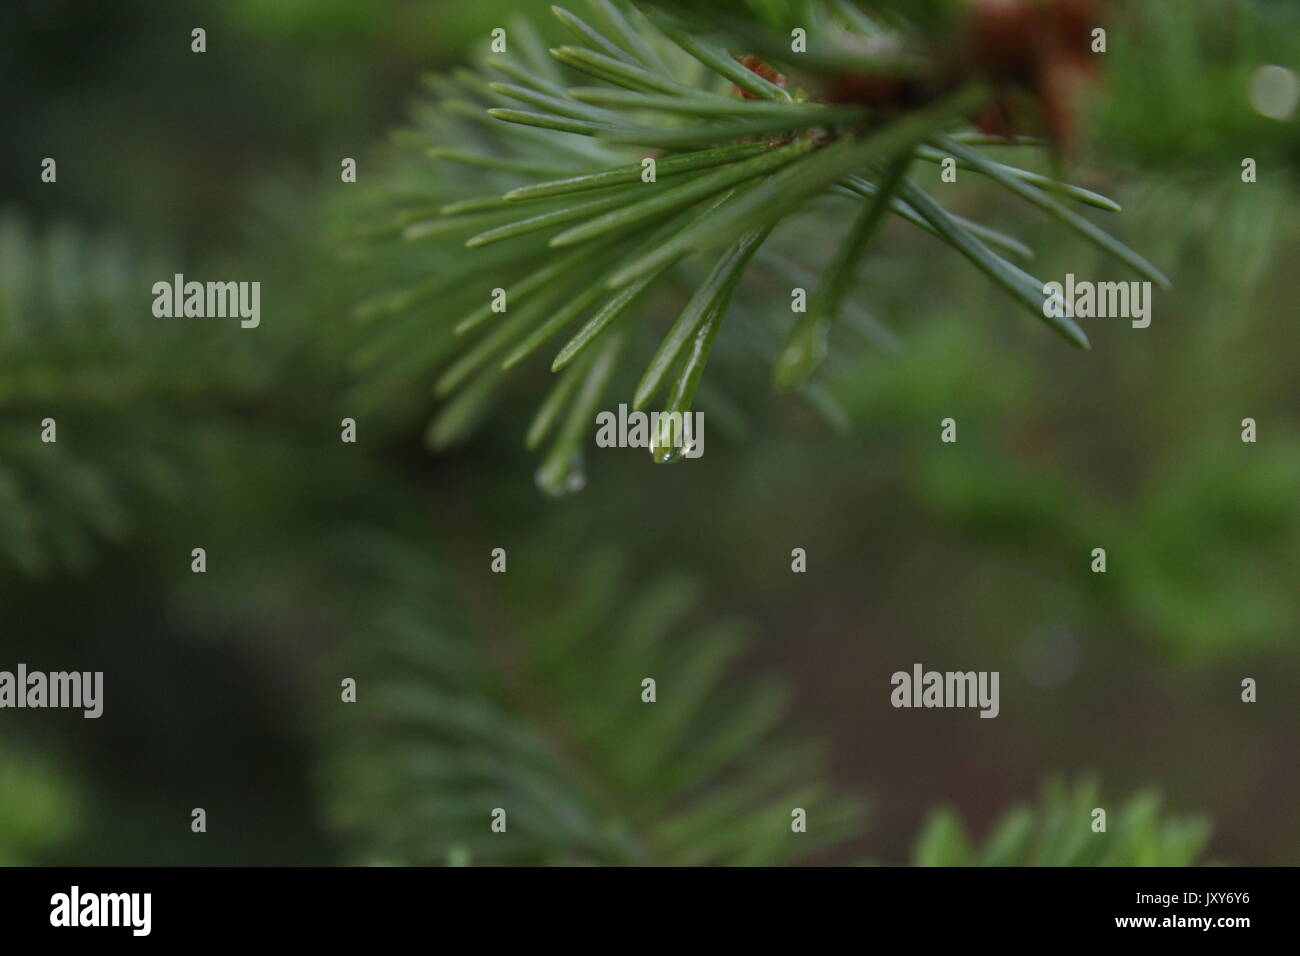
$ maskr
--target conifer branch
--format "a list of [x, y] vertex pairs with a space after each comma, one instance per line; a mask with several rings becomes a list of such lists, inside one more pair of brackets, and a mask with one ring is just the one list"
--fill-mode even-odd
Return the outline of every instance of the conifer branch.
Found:
[[[592, 0], [590, 20], [558, 6], [554, 14], [576, 40], [544, 54], [536, 31], [522, 23], [513, 27], [514, 45], [482, 56], [480, 68], [431, 81], [444, 106], [405, 136], [416, 152], [438, 160], [443, 172], [406, 163], [398, 173], [448, 197], [433, 213], [399, 203], [379, 204], [389, 219], [362, 227], [376, 274], [418, 276], [437, 261], [440, 277], [382, 293], [360, 309], [369, 320], [382, 313], [395, 330], [381, 345], [361, 345], [369, 369], [395, 360], [405, 381], [435, 380], [437, 395], [450, 401], [429, 434], [438, 446], [461, 438], [498, 395], [503, 372], [527, 365], [544, 344], [571, 329], [543, 366], [565, 371], [599, 337], [634, 322], [647, 301], [678, 297], [680, 312], [641, 372], [631, 402], [641, 408], [657, 394], [671, 396], [672, 410], [690, 411], [711, 350], [683, 348], [692, 335], [729, 338], [728, 312], [761, 287], [750, 263], [793, 256], [829, 209], [859, 224], [812, 269], [822, 273], [812, 318], [754, 304], [748, 307], [787, 344], [774, 356], [776, 385], [804, 394], [828, 354], [829, 318], [848, 306], [866, 244], [891, 213], [948, 243], [1030, 314], [1082, 349], [1088, 337], [1072, 318], [1045, 316], [1043, 282], [1006, 258], [1027, 259], [1033, 252], [1018, 239], [955, 215], [898, 169], [947, 160], [1038, 208], [1148, 279], [1166, 285], [1164, 274], [1067, 204], [1115, 213], [1119, 204], [1094, 191], [990, 158], [980, 151], [1007, 141], [967, 127], [1000, 95], [998, 74], [980, 60], [944, 62], [946, 19], [928, 14], [906, 31], [890, 5], [816, 0], [767, 4], [764, 19], [742, 4], [712, 5], [702, 13], [674, 4]], [[601, 381], [622, 390], [645, 347], [636, 335]], [[577, 392], [571, 382], [552, 394], [541, 422], [553, 421]], [[810, 47], [792, 52], [784, 27], [793, 21], [807, 29]], [[691, 288], [695, 260], [703, 260], [713, 285]], [[866, 202], [862, 209], [823, 203], [828, 196]], [[581, 468], [580, 446], [563, 456], [575, 472]], [[557, 477], [551, 490], [582, 484]], [[501, 257], [480, 258], [487, 247], [501, 248]], [[504, 302], [488, 300], [493, 288], [504, 291]]]

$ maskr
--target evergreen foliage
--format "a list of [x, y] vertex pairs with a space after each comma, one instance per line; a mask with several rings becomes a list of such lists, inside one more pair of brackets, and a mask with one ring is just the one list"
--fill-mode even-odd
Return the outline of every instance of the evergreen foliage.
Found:
[[[348, 542], [345, 581], [359, 588], [358, 619], [366, 623], [365, 640], [349, 646], [346, 667], [358, 669], [359, 702], [336, 713], [327, 739], [344, 742], [330, 757], [326, 784], [333, 820], [367, 862], [414, 864], [775, 864], [807, 858], [851, 835], [860, 812], [855, 804], [826, 786], [820, 750], [784, 727], [785, 694], [773, 681], [725, 681], [747, 640], [734, 623], [700, 620], [692, 580], [666, 574], [632, 589], [631, 569], [613, 553], [593, 554], [543, 619], [516, 616], [515, 607], [536, 605], [536, 591], [551, 586], [545, 575], [525, 570], [526, 556], [511, 557], [514, 600], [493, 614], [448, 613], [459, 602], [445, 590], [429, 587], [445, 574], [422, 546], [368, 533]], [[494, 808], [507, 809], [507, 837], [488, 829]], [[642, 700], [646, 677], [666, 689], [653, 703]], [[807, 832], [792, 832], [794, 807], [807, 811]]]
[[[970, 127], [991, 86], [979, 70], [934, 71], [963, 4], [775, 0], [637, 5], [598, 0], [580, 15], [558, 10], [555, 24], [573, 37], [552, 51], [526, 21], [511, 24], [508, 54], [484, 53], [476, 70], [431, 77], [410, 129], [395, 136], [381, 183], [367, 175], [339, 208], [348, 278], [320, 268], [256, 337], [149, 318], [145, 288], [174, 271], [120, 238], [0, 216], [0, 543], [6, 585], [89, 565], [159, 512], [230, 527], [226, 569], [204, 582], [204, 604], [262, 636], [282, 630], [345, 638], [308, 681], [314, 699], [329, 698], [329, 732], [320, 736], [322, 801], [354, 860], [381, 863], [783, 863], [853, 846], [860, 809], [836, 790], [815, 746], [789, 733], [781, 685], [737, 677], [747, 644], [743, 630], [696, 612], [690, 576], [637, 575], [612, 552], [552, 535], [547, 553], [513, 554], [501, 601], [465, 585], [434, 554], [441, 530], [424, 519], [427, 491], [386, 443], [432, 382], [443, 406], [427, 437], [442, 448], [472, 431], [527, 366], [553, 378], [525, 435], [532, 449], [549, 442], [537, 479], [552, 494], [579, 488], [593, 411], [618, 401], [676, 409], [704, 407], [722, 430], [742, 432], [764, 385], [792, 391], [833, 425], [886, 420], [896, 432], [932, 426], [955, 394], [993, 426], [952, 449], [855, 449], [875, 477], [950, 534], [1026, 550], [1006, 579], [973, 575], [967, 592], [1023, 574], [1016, 608], [976, 609], [1012, 633], [1048, 617], [1136, 624], [1171, 647], [1222, 654], [1270, 649], [1296, 612], [1298, 442], [1284, 415], [1292, 381], [1241, 360], [1243, 339], [1289, 342], [1254, 283], [1296, 233], [1282, 176], [1243, 192], [1215, 167], [1134, 190], [1121, 220], [1116, 201], [1061, 179], [1051, 143], [1022, 137], [1015, 146]], [[1038, 459], [1023, 450], [1078, 406], [1080, 394], [1059, 392], [1022, 335], [908, 329], [915, 362], [894, 363], [903, 343], [859, 303], [891, 294], [865, 280], [878, 262], [927, 315], [970, 301], [970, 318], [993, 317], [980, 292], [996, 288], [1043, 321], [1037, 271], [1054, 277], [1057, 234], [1068, 237], [1071, 264], [1126, 263], [1135, 276], [1164, 281], [1153, 265], [1092, 223], [1105, 214], [1156, 262], [1182, 265], [1179, 295], [1235, 322], [1164, 347], [1159, 368], [1140, 348], [1106, 357], [1126, 374], [1112, 394], [1087, 396], [1153, 444], [1130, 499], [1109, 495], [1075, 461]], [[1113, 54], [1126, 91], [1141, 90], [1143, 71], [1192, 86], [1185, 98], [1154, 82], [1142, 109], [1103, 111], [1103, 126], [1142, 163], [1174, 163], [1169, 137], [1207, 163], [1225, 161], [1216, 123], [1283, 160], [1298, 127], [1244, 115], [1223, 89], [1244, 83], [1253, 60], [1162, 2], [1143, 5], [1134, 29], [1171, 42], [1121, 45]], [[1200, 861], [1209, 828], [1141, 793], [1115, 807], [1104, 839], [1086, 829], [1098, 789], [1049, 784], [1037, 806], [1014, 810], [981, 842], [949, 811], [932, 814], [913, 855], [919, 865], [1185, 865]], [[71, 787], [52, 768], [4, 747], [0, 800], [0, 859], [27, 862], [72, 833]], [[844, 74], [923, 77], [921, 101], [882, 109], [825, 95]], [[961, 168], [963, 196], [980, 195], [988, 220], [962, 219], [921, 177], [949, 155]], [[974, 267], [938, 295], [911, 242], [937, 239]], [[1249, 469], [1235, 466], [1236, 420], [1276, 412]], [[312, 207], [295, 195], [280, 210], [293, 250], [311, 250]], [[332, 456], [336, 406], [365, 422], [360, 455]], [[354, 293], [357, 274], [372, 292], [345, 335], [320, 317]], [[1125, 565], [1125, 575], [1089, 576], [1077, 561], [1100, 538]], [[340, 672], [360, 678], [359, 704], [340, 707], [331, 695]], [[593, 553], [557, 591], [554, 554]], [[808, 27], [816, 55], [789, 56], [790, 26]], [[1265, 29], [1234, 21], [1228, 35], [1265, 50]], [[651, 705], [639, 700], [643, 677], [677, 689]], [[510, 840], [489, 831], [488, 812], [509, 807]], [[807, 314], [788, 311], [792, 285], [810, 290]], [[184, 563], [173, 546], [159, 561], [171, 583]], [[484, 307], [497, 285], [509, 292], [508, 313]], [[1215, 79], [1195, 73], [1204, 45], [1214, 54]], [[353, 518], [364, 529], [345, 541], [323, 540]], [[808, 834], [790, 833], [792, 807], [808, 810]], [[59, 421], [57, 444], [37, 440], [45, 416]], [[248, 475], [251, 463], [283, 475], [275, 486]], [[1086, 345], [1078, 326], [1058, 321], [1055, 332]], [[644, 157], [656, 157], [657, 183], [642, 183]], [[765, 57], [756, 71], [735, 59], [742, 52]], [[356, 387], [338, 401], [346, 362]], [[1047, 215], [1019, 224], [1024, 204]], [[762, 484], [759, 468], [735, 481]]]
[[[931, 815], [917, 841], [913, 855], [913, 864], [923, 866], [1190, 866], [1198, 863], [1208, 839], [1209, 825], [1199, 816], [1162, 816], [1161, 799], [1152, 792], [1137, 793], [1119, 805], [1107, 808], [1095, 781], [1084, 781], [1070, 788], [1060, 781], [1051, 781], [1044, 788], [1037, 806], [1013, 808], [997, 823], [981, 845], [973, 842], [961, 820], [951, 810], [939, 809]], [[1095, 832], [1082, 822], [1092, 820], [1095, 808], [1107, 809], [1105, 834]]]
[[[731, 329], [731, 311], [750, 311], [776, 346], [766, 360], [778, 388], [802, 390], [833, 419], [841, 417], [828, 397], [808, 383], [824, 362], [835, 320], [849, 318], [879, 345], [891, 347], [895, 338], [853, 303], [861, 263], [888, 217], [899, 217], [952, 247], [1013, 300], [1075, 345], [1087, 348], [1087, 337], [1072, 319], [1044, 317], [1042, 283], [1017, 264], [1033, 254], [1019, 239], [952, 214], [908, 176], [913, 165], [952, 159], [1158, 284], [1168, 284], [1158, 269], [1083, 216], [1076, 206], [1115, 212], [1118, 204], [1092, 191], [991, 158], [1000, 140], [968, 128], [968, 118], [988, 106], [992, 84], [976, 70], [958, 78], [913, 51], [917, 38], [874, 24], [849, 3], [769, 5], [777, 21], [797, 10], [813, 33], [812, 54], [790, 54], [760, 65], [736, 59], [748, 50], [779, 57], [780, 36], [754, 21], [710, 20], [720, 37], [648, 7], [649, 13], [611, 0], [594, 0], [589, 21], [557, 6], [555, 13], [575, 42], [549, 50], [527, 20], [510, 26], [508, 52], [486, 52], [478, 70], [428, 78], [438, 104], [420, 104], [413, 128], [400, 135], [390, 174], [374, 192], [351, 254], [363, 260], [380, 291], [357, 310], [369, 341], [356, 352], [363, 395], [430, 381], [445, 404], [428, 433], [437, 448], [464, 437], [497, 398], [507, 373], [546, 348], [556, 380], [526, 436], [531, 448], [553, 436], [537, 478], [554, 494], [581, 486], [581, 429], [563, 423], [588, 422], [601, 403], [629, 400], [636, 409], [691, 410], [717, 343], [750, 330]], [[915, 105], [824, 102], [827, 91], [844, 77], [901, 70], [923, 99]], [[668, 309], [677, 315], [666, 334], [657, 335], [631, 317]], [[809, 281], [807, 312], [796, 316], [789, 307], [791, 274]], [[623, 384], [621, 374], [638, 353], [650, 353], [635, 383]], [[647, 158], [657, 160], [654, 182], [642, 180]], [[674, 449], [651, 449], [659, 462], [675, 459]], [[494, 289], [505, 291], [506, 308], [493, 310]], [[808, 84], [789, 87], [778, 68]], [[463, 168], [435, 171], [430, 160]]]
[[[247, 340], [233, 342], [217, 328], [159, 322], [150, 315], [147, 291], [155, 280], [171, 273], [157, 262], [144, 259], [120, 236], [97, 236], [66, 222], [35, 230], [25, 216], [9, 210], [0, 216], [0, 422], [0, 555], [29, 573], [46, 573], [59, 568], [86, 569], [103, 543], [121, 544], [131, 536], [140, 509], [165, 501], [175, 504], [201, 484], [216, 455], [232, 453], [221, 441], [222, 428], [266, 386], [268, 360]], [[200, 415], [209, 416], [210, 429], [198, 432], [187, 425]], [[47, 419], [53, 419], [52, 442], [41, 441]]]

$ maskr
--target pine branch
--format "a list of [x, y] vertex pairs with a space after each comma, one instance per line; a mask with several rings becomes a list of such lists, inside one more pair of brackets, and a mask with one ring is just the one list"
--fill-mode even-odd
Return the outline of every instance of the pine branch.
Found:
[[[358, 675], [358, 702], [338, 710], [329, 735], [331, 754], [326, 775], [335, 824], [371, 862], [407, 864], [771, 864], [798, 860], [844, 838], [855, 826], [857, 807], [826, 789], [817, 752], [783, 731], [784, 695], [775, 683], [734, 687], [724, 679], [745, 642], [734, 625], [698, 619], [691, 582], [674, 576], [640, 582], [633, 593], [625, 566], [609, 554], [598, 554], [575, 578], [581, 585], [557, 596], [551, 578], [513, 563], [509, 575], [519, 601], [492, 599], [492, 616], [457, 614], [445, 588], [446, 572], [429, 558], [427, 546], [369, 534], [345, 542], [340, 583], [360, 601], [354, 608], [366, 639], [347, 648], [345, 673]], [[500, 607], [538, 607], [541, 592], [555, 609], [547, 615], [500, 616]], [[656, 702], [643, 702], [643, 679], [656, 680]], [[807, 811], [807, 832], [793, 831], [794, 809]], [[506, 832], [492, 832], [493, 811], [505, 810]]]
[[28, 574], [44, 574], [59, 568], [84, 569], [103, 542], [122, 543], [132, 532], [145, 502], [175, 501], [200, 482], [202, 463], [213, 445], [173, 426], [173, 417], [212, 399], [238, 406], [258, 387], [265, 366], [254, 356], [213, 348], [215, 338], [192, 326], [183, 330], [153, 318], [139, 304], [153, 281], [169, 272], [139, 259], [120, 239], [92, 237], [66, 224], [35, 233], [24, 217], [9, 212], [0, 217], [0, 406], [0, 555]]
[[[548, 361], [553, 371], [573, 369], [585, 349], [631, 324], [649, 301], [684, 303], [630, 395], [637, 407], [665, 394], [674, 412], [691, 410], [709, 352], [688, 354], [683, 343], [702, 330], [711, 342], [734, 337], [729, 313], [744, 306], [787, 343], [774, 357], [776, 383], [809, 398], [837, 315], [857, 310], [852, 291], [868, 239], [891, 213], [948, 243], [1028, 311], [1074, 344], [1087, 349], [1087, 337], [1072, 319], [1043, 316], [1043, 283], [1004, 256], [1027, 257], [1031, 250], [1014, 238], [954, 215], [896, 171], [915, 159], [933, 163], [948, 159], [1052, 216], [1151, 280], [1166, 283], [1157, 269], [1066, 204], [1113, 212], [1119, 205], [1092, 191], [992, 159], [980, 150], [1001, 141], [962, 126], [1002, 94], [989, 63], [939, 60], [953, 22], [933, 9], [908, 33], [885, 4], [871, 17], [864, 2], [765, 3], [766, 19], [741, 3], [694, 12], [670, 5], [594, 0], [590, 19], [557, 7], [554, 13], [577, 41], [544, 53], [532, 26], [515, 23], [508, 52], [481, 56], [479, 69], [430, 80], [443, 109], [421, 108], [416, 128], [404, 134], [395, 164], [350, 231], [376, 282], [389, 285], [358, 310], [368, 325], [358, 336], [359, 394], [375, 403], [432, 378], [447, 406], [428, 432], [437, 447], [461, 440], [497, 401], [506, 372], [529, 363], [545, 344], [570, 329], [570, 337]], [[777, 258], [795, 263], [820, 232], [825, 209], [870, 227], [866, 236], [848, 230], [842, 244], [806, 267], [823, 278], [811, 294], [816, 314], [790, 323], [751, 264]], [[614, 366], [590, 362], [584, 389], [573, 371], [551, 393], [539, 421], [552, 422], [578, 394], [612, 402], [643, 347], [635, 335]], [[565, 443], [540, 473], [553, 494], [581, 486], [581, 446]], [[791, 53], [788, 36], [772, 29], [794, 17], [814, 36], [810, 53]], [[696, 259], [719, 286], [693, 286]], [[823, 204], [829, 195], [867, 203], [862, 210]], [[423, 206], [392, 197], [412, 192], [437, 198]], [[537, 446], [546, 429], [533, 428], [527, 442]], [[774, 57], [768, 64], [743, 55], [758, 52]], [[504, 289], [506, 312], [492, 294]]]
[[[1137, 793], [1121, 804], [1107, 806], [1096, 783], [1088, 780], [1069, 789], [1058, 780], [1046, 784], [1037, 807], [1012, 809], [995, 826], [981, 846], [973, 843], [959, 818], [950, 809], [932, 812], [913, 850], [913, 863], [925, 866], [1196, 866], [1209, 837], [1210, 828], [1204, 818], [1188, 816], [1161, 816], [1161, 799], [1151, 792]], [[1105, 832], [1096, 831], [1095, 809], [1106, 810]]]
[[[145, 256], [118, 236], [96, 236], [67, 223], [35, 230], [24, 215], [0, 212], [0, 560], [28, 576], [89, 568], [105, 548], [126, 545], [150, 517], [184, 505], [204, 514], [214, 508], [230, 475], [240, 473], [249, 458], [277, 456], [290, 449], [314, 459], [322, 455], [311, 437], [320, 420], [320, 366], [288, 338], [261, 330], [253, 337], [226, 322], [153, 316], [148, 291], [177, 270]], [[292, 362], [292, 386], [279, 373]]]

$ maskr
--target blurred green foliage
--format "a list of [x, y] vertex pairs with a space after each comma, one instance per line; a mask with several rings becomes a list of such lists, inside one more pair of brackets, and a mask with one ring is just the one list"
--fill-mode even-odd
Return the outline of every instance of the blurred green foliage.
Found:
[[[1237, 3], [1232, 0], [1122, 0], [1109, 32], [1103, 88], [1099, 94], [1097, 134], [1105, 140], [1111, 162], [1127, 161], [1147, 174], [1157, 170], [1201, 171], [1207, 180], [1218, 181], [1224, 173], [1239, 168], [1240, 159], [1260, 153], [1281, 161], [1293, 183], [1300, 150], [1300, 124], [1268, 117], [1250, 104], [1252, 78], [1260, 67], [1277, 63], [1294, 71], [1299, 65], [1295, 38], [1300, 32], [1300, 7], [1288, 2]], [[1268, 178], [1276, 178], [1276, 164]]]
[[[420, 247], [343, 270], [323, 252], [375, 197], [337, 182], [339, 156], [358, 156], [363, 186], [378, 179], [382, 158], [366, 148], [397, 122], [419, 71], [458, 63], [521, 3], [84, 3], [6, 9], [0, 63], [23, 97], [8, 123], [0, 245], [0, 579], [8, 659], [107, 657], [130, 688], [134, 716], [106, 715], [100, 737], [52, 723], [18, 749], [8, 729], [0, 758], [0, 857], [6, 862], [541, 862], [741, 862], [905, 857], [924, 806], [956, 799], [961, 816], [936, 816], [917, 846], [917, 861], [1161, 864], [1202, 860], [1204, 826], [1137, 796], [1112, 813], [1103, 857], [1086, 828], [1094, 790], [1056, 789], [986, 833], [979, 822], [1049, 773], [1097, 771], [1123, 793], [1154, 784], [1217, 821], [1213, 859], [1294, 864], [1300, 833], [1294, 812], [1300, 448], [1295, 391], [1296, 123], [1259, 116], [1247, 83], [1259, 65], [1300, 63], [1294, 4], [1159, 3], [1121, 5], [1074, 179], [1123, 201], [1122, 236], [1172, 275], [1149, 330], [1096, 323], [1091, 355], [1073, 354], [1033, 324], [1006, 322], [1006, 307], [918, 231], [895, 224], [861, 270], [869, 312], [833, 331], [827, 374], [797, 401], [770, 396], [767, 370], [778, 343], [762, 321], [807, 263], [762, 259], [734, 317], [747, 334], [717, 347], [718, 386], [699, 393], [712, 433], [705, 459], [665, 471], [636, 454], [592, 456], [588, 489], [574, 500], [543, 502], [518, 439], [546, 375], [524, 376], [453, 454], [427, 455], [419, 441], [436, 402], [418, 350], [443, 350], [426, 325], [450, 300], [436, 296], [398, 323], [356, 323], [349, 313], [364, 288], [455, 266]], [[888, 724], [870, 675], [913, 651], [1003, 667], [1007, 705], [991, 742], [955, 725]], [[259, 331], [151, 319], [148, 286], [176, 272], [262, 279], [267, 317]], [[968, 183], [964, 174], [943, 196], [954, 211], [1015, 232], [1037, 249], [1040, 274], [1108, 276], [1113, 264]], [[698, 710], [658, 703], [665, 726], [628, 751], [641, 676], [699, 677]], [[1069, 635], [1082, 663], [1045, 689], [1021, 674], [1018, 656], [1043, 632]], [[441, 203], [482, 193], [486, 179], [430, 176], [416, 156], [391, 167], [389, 186]], [[196, 792], [222, 801], [226, 844], [184, 842]], [[783, 746], [786, 716], [827, 743], [826, 762]], [[493, 843], [484, 810], [509, 802], [513, 851]], [[810, 806], [808, 844], [791, 845], [788, 804]], [[215, 38], [204, 62], [187, 53], [196, 16]], [[710, 754], [721, 772], [694, 789], [681, 775]], [[874, 798], [866, 831], [849, 826], [857, 792]], [[361, 676], [359, 704], [337, 704], [341, 676]], [[189, 548], [209, 546], [209, 574], [188, 575]], [[1259, 705], [1236, 702], [1244, 675], [1262, 679]], [[38, 183], [39, 159], [60, 157], [58, 187]], [[496, 542], [510, 549], [509, 575], [486, 572]], [[341, 416], [359, 418], [359, 445], [337, 443]], [[810, 548], [810, 574], [788, 573], [792, 546]], [[59, 419], [59, 445], [37, 443], [45, 415]], [[939, 419], [957, 417], [959, 443], [939, 445]], [[1259, 160], [1260, 182], [1239, 182], [1242, 155]], [[1088, 553], [1107, 547], [1108, 574], [1090, 574]], [[1241, 418], [1259, 421], [1259, 443], [1239, 442]], [[755, 659], [789, 698], [748, 675]], [[813, 219], [845, 226], [834, 201]], [[711, 622], [743, 620], [746, 641]]]
[[0, 866], [29, 865], [38, 862], [49, 848], [76, 836], [78, 825], [78, 793], [76, 783], [58, 770], [47, 760], [13, 748], [6, 742], [0, 742], [0, 817]]
[[[1115, 807], [1107, 807], [1095, 782], [1085, 782], [1069, 789], [1059, 781], [1047, 783], [1037, 806], [1010, 809], [980, 845], [973, 844], [958, 815], [946, 808], [934, 812], [919, 836], [912, 860], [918, 866], [1190, 866], [1198, 863], [1209, 834], [1208, 824], [1200, 817], [1161, 816], [1161, 798], [1151, 793], [1140, 793]], [[1106, 810], [1104, 834], [1094, 831], [1096, 808]]]
[[[326, 787], [333, 817], [362, 861], [385, 863], [567, 864], [760, 865], [795, 861], [832, 846], [851, 832], [859, 812], [852, 802], [827, 790], [820, 751], [784, 730], [785, 694], [774, 682], [724, 683], [744, 645], [736, 625], [698, 619], [698, 589], [684, 576], [639, 577], [611, 552], [585, 557], [576, 581], [541, 607], [538, 592], [555, 591], [545, 548], [509, 554], [508, 574], [492, 575], [498, 586], [469, 589], [468, 604], [480, 612], [456, 613], [456, 597], [429, 584], [445, 577], [420, 546], [371, 536], [348, 542], [348, 582], [364, 597], [357, 623], [366, 625], [365, 640], [347, 648], [338, 672], [356, 675], [359, 701], [329, 719], [330, 756]], [[495, 808], [505, 809], [508, 838], [488, 829]], [[807, 832], [792, 833], [793, 809], [806, 812]], [[646, 677], [656, 682], [656, 700], [644, 701]]]
[[[148, 288], [172, 271], [156, 259], [142, 262], [122, 236], [97, 237], [66, 223], [56, 223], [37, 235], [26, 216], [0, 211], [0, 380], [0, 406], [5, 412], [0, 438], [6, 453], [0, 468], [0, 551], [29, 573], [46, 573], [55, 568], [89, 569], [97, 541], [126, 542], [140, 510], [178, 501], [201, 490], [195, 488], [221, 465], [210, 457], [220, 451], [220, 427], [267, 389], [269, 355], [247, 338], [230, 338], [218, 325], [160, 327], [149, 312]], [[32, 442], [33, 428], [51, 419], [54, 442]], [[215, 428], [196, 433], [187, 423], [195, 418], [211, 422]]]

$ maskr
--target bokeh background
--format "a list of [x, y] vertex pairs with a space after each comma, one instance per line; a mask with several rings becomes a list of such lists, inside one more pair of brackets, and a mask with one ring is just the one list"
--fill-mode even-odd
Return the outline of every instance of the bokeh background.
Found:
[[[1157, 790], [1171, 813], [1212, 826], [1203, 859], [1257, 865], [1300, 863], [1300, 401], [1295, 263], [1300, 260], [1300, 125], [1285, 88], [1251, 86], [1261, 66], [1300, 67], [1300, 19], [1291, 3], [1117, 3], [1103, 82], [1092, 94], [1072, 178], [1122, 201], [1121, 236], [1172, 276], [1148, 330], [1093, 321], [1091, 354], [1073, 351], [1014, 313], [984, 281], [924, 236], [893, 227], [864, 271], [863, 301], [907, 346], [897, 357], [841, 342], [827, 384], [849, 416], [844, 432], [760, 386], [734, 394], [745, 426], [712, 433], [703, 459], [670, 467], [615, 449], [592, 455], [582, 493], [550, 500], [533, 485], [536, 460], [520, 446], [542, 379], [525, 377], [470, 441], [434, 455], [421, 440], [434, 399], [420, 389], [367, 412], [355, 447], [337, 441], [352, 377], [343, 327], [362, 293], [337, 268], [332, 231], [347, 214], [339, 157], [358, 157], [363, 187], [391, 130], [403, 123], [425, 73], [458, 67], [508, 15], [546, 7], [515, 1], [17, 0], [0, 9], [0, 80], [7, 91], [0, 168], [0, 666], [106, 671], [106, 714], [0, 711], [0, 863], [204, 863], [475, 862], [476, 812], [447, 811], [446, 766], [492, 764], [492, 731], [465, 687], [477, 687], [543, 738], [557, 732], [515, 682], [478, 675], [448, 699], [447, 660], [465, 652], [508, 679], [571, 633], [584, 647], [543, 657], [543, 683], [581, 739], [607, 724], [591, 662], [653, 623], [683, 650], [718, 620], [747, 634], [743, 652], [719, 660], [710, 700], [730, 715], [770, 680], [789, 700], [781, 720], [826, 755], [820, 770], [789, 766], [866, 810], [808, 860], [907, 863], [928, 816], [948, 805], [977, 840], [1048, 781], [1098, 779], [1110, 803]], [[199, 322], [163, 328], [149, 314], [151, 283], [174, 273], [263, 281], [262, 329]], [[1002, 715], [891, 709], [887, 676], [918, 661], [940, 670], [1000, 670]], [[1091, 272], [1094, 254], [979, 183], [958, 182], [950, 206], [1030, 240], [1044, 275]], [[353, 718], [338, 701], [339, 678], [387, 668], [413, 675], [403, 738]], [[424, 674], [386, 644], [441, 658]], [[35, 444], [45, 416], [59, 420], [58, 449]], [[509, 551], [508, 575], [487, 573], [493, 547]], [[959, 443], [938, 443], [939, 420], [958, 419]], [[207, 547], [209, 573], [190, 574], [190, 548]], [[618, 789], [590, 802], [621, 820]], [[791, 548], [808, 549], [809, 573], [790, 574]], [[1091, 548], [1107, 548], [1108, 574], [1089, 573]], [[190, 808], [207, 809], [209, 833], [190, 833]], [[39, 182], [43, 157], [58, 158], [58, 184]], [[1240, 702], [1241, 678], [1259, 681], [1259, 703]], [[208, 30], [208, 53], [189, 52], [192, 27]], [[697, 823], [704, 834], [728, 825], [718, 808]], [[1259, 182], [1239, 181], [1244, 156], [1258, 160]], [[1258, 443], [1240, 442], [1242, 418], [1258, 421]], [[564, 800], [539, 786], [532, 797], [545, 809]], [[686, 755], [694, 738], [685, 733], [664, 747]]]

